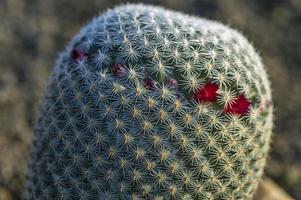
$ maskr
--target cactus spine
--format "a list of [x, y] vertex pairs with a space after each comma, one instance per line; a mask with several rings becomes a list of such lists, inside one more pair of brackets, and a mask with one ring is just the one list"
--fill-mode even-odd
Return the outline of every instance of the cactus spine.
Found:
[[58, 60], [48, 86], [34, 131], [32, 152], [30, 156], [28, 178], [24, 194], [25, 199], [156, 199], [251, 199], [262, 175], [269, 146], [272, 124], [271, 94], [268, 79], [260, 58], [246, 39], [239, 33], [219, 23], [155, 7], [143, 5], [124, 5], [108, 11], [94, 19], [75, 36]]

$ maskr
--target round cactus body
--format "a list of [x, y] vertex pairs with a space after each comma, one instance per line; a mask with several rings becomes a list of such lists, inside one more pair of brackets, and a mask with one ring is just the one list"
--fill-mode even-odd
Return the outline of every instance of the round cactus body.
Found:
[[94, 19], [75, 36], [58, 60], [48, 86], [34, 131], [32, 152], [30, 157], [28, 177], [24, 195], [25, 199], [138, 199], [164, 200], [169, 199], [251, 199], [262, 176], [270, 141], [272, 122], [271, 94], [268, 79], [260, 58], [250, 44], [241, 34], [219, 23], [190, 16], [156, 7], [141, 5], [125, 5], [113, 9]]

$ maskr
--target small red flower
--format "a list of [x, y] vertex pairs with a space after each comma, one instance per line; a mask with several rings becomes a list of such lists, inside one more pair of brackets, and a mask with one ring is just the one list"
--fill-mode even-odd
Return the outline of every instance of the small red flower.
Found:
[[83, 50], [78, 48], [74, 48], [71, 53], [73, 60], [76, 61], [81, 60], [87, 57], [87, 55]]
[[151, 90], [155, 90], [155, 85], [153, 80], [149, 78], [145, 78], [143, 81], [143, 85], [146, 89]]
[[250, 107], [251, 103], [249, 101], [244, 95], [241, 95], [237, 97], [237, 99], [232, 102], [231, 105], [227, 105], [227, 106], [224, 111], [225, 113], [238, 114], [244, 115], [245, 114], [249, 112]]
[[118, 76], [122, 75], [126, 73], [126, 69], [124, 65], [120, 63], [115, 64], [113, 65], [113, 69], [112, 70], [114, 75], [118, 75]]
[[167, 81], [167, 85], [172, 88], [177, 86], [177, 81], [174, 79], [170, 79], [168, 80]]
[[263, 107], [265, 106], [261, 105], [259, 107], [259, 112], [263, 112], [265, 108]]
[[193, 94], [193, 98], [198, 102], [215, 102], [217, 99], [217, 92], [219, 88], [217, 84], [211, 83], [206, 83], [205, 85], [197, 89], [197, 91]]
[[270, 107], [271, 105], [272, 107], [272, 102], [270, 100], [266, 99], [264, 99], [261, 103], [259, 107], [259, 111], [262, 112], [266, 109]]

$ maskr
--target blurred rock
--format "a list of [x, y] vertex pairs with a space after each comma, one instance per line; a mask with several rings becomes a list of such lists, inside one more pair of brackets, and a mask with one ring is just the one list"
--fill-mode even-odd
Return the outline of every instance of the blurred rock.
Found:
[[266, 179], [262, 180], [258, 188], [257, 194], [255, 195], [254, 200], [293, 200], [286, 192], [270, 179], [268, 178], [264, 178]]

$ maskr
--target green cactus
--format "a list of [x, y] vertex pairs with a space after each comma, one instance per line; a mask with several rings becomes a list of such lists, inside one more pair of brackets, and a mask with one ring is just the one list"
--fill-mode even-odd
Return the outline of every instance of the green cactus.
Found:
[[263, 173], [270, 141], [272, 122], [271, 94], [268, 79], [260, 58], [248, 41], [239, 33], [219, 23], [170, 11], [157, 7], [142, 5], [124, 5], [108, 11], [90, 22], [70, 43], [58, 60], [48, 86], [33, 134], [33, 145], [29, 163], [28, 176], [24, 194], [25, 199], [147, 199], [159, 200], [168, 199], [251, 199]]

